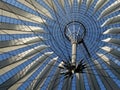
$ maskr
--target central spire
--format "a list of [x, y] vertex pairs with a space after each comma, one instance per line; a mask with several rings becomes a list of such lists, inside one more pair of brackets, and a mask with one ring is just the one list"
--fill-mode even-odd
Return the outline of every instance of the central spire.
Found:
[[73, 21], [69, 23], [65, 26], [65, 35], [67, 39], [71, 42], [72, 48], [72, 57], [71, 62], [73, 66], [76, 66], [76, 58], [77, 54], [76, 56], [77, 49], [77, 45], [81, 43], [86, 33], [86, 31], [84, 25], [77, 21]]

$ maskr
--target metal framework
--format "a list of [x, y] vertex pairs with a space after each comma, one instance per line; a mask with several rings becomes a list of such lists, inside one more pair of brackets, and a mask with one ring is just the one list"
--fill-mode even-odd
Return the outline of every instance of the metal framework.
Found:
[[0, 0], [0, 90], [120, 90], [120, 28], [120, 0]]

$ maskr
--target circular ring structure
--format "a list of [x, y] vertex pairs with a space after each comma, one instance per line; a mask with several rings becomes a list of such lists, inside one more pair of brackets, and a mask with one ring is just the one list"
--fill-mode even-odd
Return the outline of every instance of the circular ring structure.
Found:
[[69, 41], [73, 41], [72, 40], [78, 43], [79, 43], [83, 40], [81, 39], [84, 39], [86, 32], [85, 28], [83, 24], [77, 21], [71, 21], [73, 22], [69, 22], [65, 27], [64, 33], [66, 37]]

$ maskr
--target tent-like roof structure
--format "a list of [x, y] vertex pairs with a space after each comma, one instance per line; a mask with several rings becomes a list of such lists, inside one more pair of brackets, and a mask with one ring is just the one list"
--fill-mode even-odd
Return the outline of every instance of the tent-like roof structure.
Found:
[[0, 90], [120, 90], [120, 0], [0, 0]]

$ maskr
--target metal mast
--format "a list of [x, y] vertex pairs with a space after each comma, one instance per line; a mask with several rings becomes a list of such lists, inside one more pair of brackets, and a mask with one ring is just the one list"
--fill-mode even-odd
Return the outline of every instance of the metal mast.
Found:
[[71, 58], [71, 62], [73, 66], [76, 66], [76, 61], [77, 53], [76, 55], [77, 51], [77, 45], [81, 43], [85, 35], [86, 30], [85, 29], [83, 25], [84, 24], [79, 23], [81, 22], [75, 21], [73, 21], [69, 23], [66, 25], [65, 31], [65, 35], [70, 42], [71, 42], [72, 50]]

